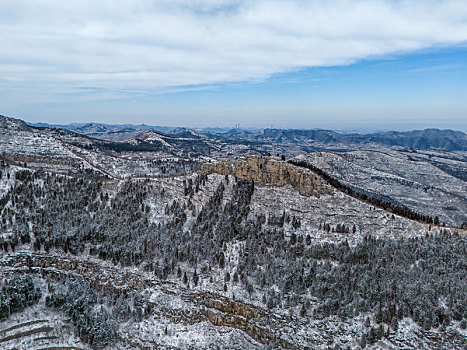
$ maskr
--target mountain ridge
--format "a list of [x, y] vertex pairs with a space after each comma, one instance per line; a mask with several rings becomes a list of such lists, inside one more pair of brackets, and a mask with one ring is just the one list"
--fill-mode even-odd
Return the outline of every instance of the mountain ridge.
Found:
[[94, 123], [81, 123], [64, 125], [41, 123], [31, 123], [27, 125], [45, 127], [53, 127], [65, 129], [90, 136], [111, 140], [110, 136], [118, 134], [121, 138], [116, 141], [127, 141], [122, 135], [128, 132], [128, 139], [133, 138], [139, 131], [152, 130], [169, 135], [177, 134], [181, 131], [191, 132], [226, 141], [245, 141], [265, 143], [272, 142], [278, 143], [285, 142], [290, 142], [304, 145], [311, 142], [319, 142], [339, 144], [353, 149], [371, 144], [375, 144], [387, 147], [397, 147], [440, 150], [449, 151], [467, 151], [467, 134], [459, 130], [430, 128], [405, 131], [385, 131], [369, 133], [344, 133], [326, 129], [279, 129], [275, 128], [253, 129], [231, 129], [224, 132], [213, 132], [213, 128], [195, 128], [151, 126], [144, 124], [137, 125], [131, 124], [110, 124]]

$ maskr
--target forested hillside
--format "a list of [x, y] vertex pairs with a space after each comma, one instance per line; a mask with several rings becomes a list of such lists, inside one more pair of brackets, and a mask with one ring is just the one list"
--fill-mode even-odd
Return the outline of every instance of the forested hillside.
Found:
[[[5, 266], [10, 266], [9, 257], [27, 252], [26, 265], [39, 286], [28, 305], [41, 301], [35, 308], [68, 315], [83, 344], [99, 350], [106, 347], [133, 348], [121, 324], [145, 324], [146, 329], [157, 328], [155, 318], [160, 309], [167, 330], [175, 326], [174, 319], [165, 314], [182, 311], [167, 296], [153, 304], [165, 287], [187, 295], [183, 312], [195, 312], [198, 308], [194, 294], [201, 292], [217, 293], [233, 305], [229, 308], [214, 304], [210, 297], [203, 297], [204, 307], [217, 309], [236, 317], [243, 314], [251, 328], [203, 313], [187, 323], [188, 329], [200, 327], [204, 322], [245, 332], [251, 340], [240, 347], [260, 348], [264, 345], [295, 348], [325, 348], [330, 345], [327, 336], [339, 329], [341, 336], [331, 338], [333, 346], [339, 348], [417, 342], [435, 348], [462, 348], [465, 337], [467, 294], [465, 286], [467, 244], [464, 232], [427, 224], [420, 224], [385, 212], [336, 191], [323, 195], [301, 196], [291, 187], [276, 188], [228, 175], [193, 175], [170, 179], [109, 180], [104, 177], [70, 176], [21, 168], [1, 162], [2, 199], [0, 245]], [[102, 289], [92, 279], [80, 277], [81, 263], [59, 267], [63, 277], [49, 277], [51, 265], [38, 262], [37, 254], [53, 257], [71, 257], [83, 262], [91, 260], [100, 265], [132, 270], [148, 280], [168, 284], [157, 294], [151, 287], [118, 287], [120, 279], [110, 274], [104, 283], [115, 287]], [[227, 349], [233, 340], [218, 333], [206, 333], [199, 348], [208, 348], [219, 338]], [[151, 339], [168, 346], [175, 333], [166, 330]], [[260, 309], [261, 318], [243, 312], [239, 302]], [[287, 201], [286, 207], [276, 208], [268, 199], [271, 195]], [[384, 220], [393, 225], [392, 230], [372, 224]], [[310, 213], [297, 209], [300, 204], [314, 208]], [[12, 306], [5, 315], [23, 310]], [[12, 305], [6, 293], [2, 305]], [[20, 270], [8, 268], [9, 274], [17, 275]], [[349, 210], [355, 210], [358, 215], [347, 217]], [[287, 326], [281, 325], [277, 318], [285, 318]], [[344, 208], [341, 214], [332, 205]]]

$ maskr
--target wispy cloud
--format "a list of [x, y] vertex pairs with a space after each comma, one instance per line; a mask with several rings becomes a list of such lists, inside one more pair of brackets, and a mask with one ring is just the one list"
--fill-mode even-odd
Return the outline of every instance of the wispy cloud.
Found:
[[187, 86], [209, 86], [226, 83], [260, 81], [275, 74], [308, 67], [346, 65], [365, 58], [411, 51], [438, 46], [456, 45], [467, 41], [467, 4], [465, 0], [426, 1], [354, 0], [300, 1], [286, 0], [266, 1], [258, 0], [244, 1], [126, 0], [73, 1], [46, 0], [33, 2], [26, 0], [1, 0], [0, 5], [0, 89], [50, 89], [51, 93], [78, 91], [83, 86], [110, 91], [136, 91], [149, 94], [156, 92], [183, 89]]
[[451, 71], [460, 69], [461, 68], [467, 64], [467, 63], [463, 65], [459, 64], [444, 64], [432, 65], [408, 70], [409, 73], [435, 73]]

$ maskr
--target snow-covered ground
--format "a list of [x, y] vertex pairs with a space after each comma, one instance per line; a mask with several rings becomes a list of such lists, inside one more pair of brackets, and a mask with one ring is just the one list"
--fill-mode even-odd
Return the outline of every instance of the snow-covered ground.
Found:
[[[298, 157], [316, 166], [346, 184], [369, 192], [376, 195], [382, 195], [417, 212], [427, 214], [433, 217], [439, 216], [441, 222], [445, 222], [450, 225], [460, 226], [463, 222], [467, 222], [467, 183], [461, 178], [467, 174], [467, 160], [455, 154], [443, 154], [439, 152], [431, 152], [427, 156], [426, 152], [402, 152], [356, 151], [344, 153], [317, 152]], [[441, 165], [445, 170], [449, 166], [455, 169], [449, 173], [439, 167]], [[457, 178], [451, 174], [458, 174]]]

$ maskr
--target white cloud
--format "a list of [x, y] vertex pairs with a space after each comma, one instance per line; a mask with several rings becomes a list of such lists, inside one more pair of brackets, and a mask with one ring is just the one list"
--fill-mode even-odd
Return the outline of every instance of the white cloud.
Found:
[[80, 87], [91, 87], [108, 90], [132, 89], [142, 93], [174, 87], [262, 80], [274, 74], [314, 66], [346, 65], [364, 58], [410, 51], [437, 46], [455, 45], [467, 42], [467, 0], [433, 0], [418, 1], [360, 0], [295, 1], [291, 0], [261, 1], [240, 1], [228, 0], [218, 1], [150, 0], [114, 1], [107, 0], [55, 1], [1, 0], [0, 5], [0, 88], [5, 91], [8, 87], [70, 91]]

